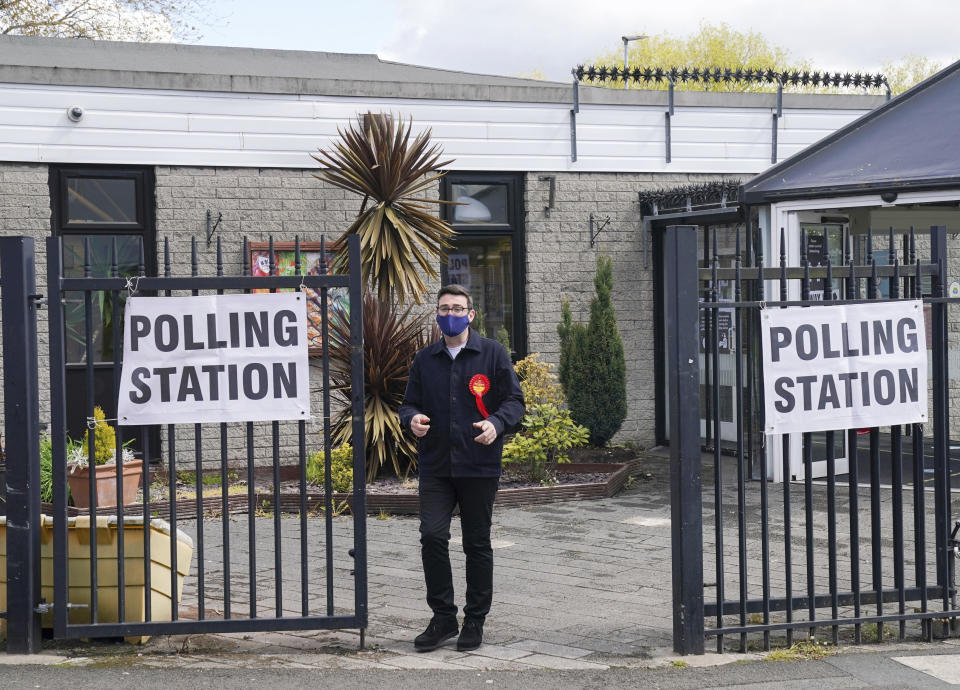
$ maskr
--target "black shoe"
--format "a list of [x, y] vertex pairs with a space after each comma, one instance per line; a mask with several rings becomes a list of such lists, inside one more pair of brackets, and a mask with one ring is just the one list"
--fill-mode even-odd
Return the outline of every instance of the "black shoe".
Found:
[[481, 646], [483, 638], [483, 622], [475, 619], [465, 619], [460, 635], [457, 642], [457, 651], [468, 651], [476, 649]]
[[456, 617], [449, 617], [449, 618], [434, 616], [424, 632], [416, 637], [414, 642], [417, 652], [424, 652], [433, 650], [442, 645], [442, 643], [457, 635], [458, 631], [458, 625]]

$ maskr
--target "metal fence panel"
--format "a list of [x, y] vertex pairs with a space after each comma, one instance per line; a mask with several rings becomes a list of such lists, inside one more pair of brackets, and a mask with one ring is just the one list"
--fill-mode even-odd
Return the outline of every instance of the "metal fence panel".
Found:
[[[332, 289], [345, 290], [349, 299], [351, 388], [349, 392], [354, 438], [364, 438], [362, 315], [362, 284], [357, 237], [349, 237], [350, 274], [301, 274], [301, 242], [295, 241], [295, 275], [278, 276], [270, 239], [270, 276], [243, 276], [224, 276], [222, 250], [218, 237], [216, 276], [200, 276], [196, 245], [192, 244], [190, 277], [172, 276], [169, 243], [164, 243], [162, 277], [146, 276], [142, 245], [137, 276], [120, 276], [115, 241], [107, 275], [93, 275], [89, 241], [84, 248], [83, 277], [65, 276], [61, 238], [47, 238], [50, 337], [51, 435], [53, 475], [53, 515], [40, 521], [38, 480], [22, 475], [24, 494], [9, 502], [10, 569], [21, 569], [31, 577], [11, 580], [8, 651], [38, 651], [40, 602], [40, 529], [52, 531], [53, 627], [56, 638], [137, 636], [210, 632], [342, 628], [360, 628], [362, 646], [367, 622], [367, 583], [364, 443], [353, 444], [352, 542], [334, 544], [331, 466], [331, 378], [328, 312]], [[309, 516], [321, 503], [307, 501], [307, 447], [305, 422], [166, 425], [166, 506], [151, 497], [151, 476], [160, 473], [143, 462], [141, 506], [123, 507], [123, 473], [115, 473], [116, 506], [103, 505], [93, 486], [97, 470], [92, 443], [85, 448], [92, 477], [87, 510], [68, 508], [67, 456], [67, 329], [63, 307], [67, 293], [82, 294], [82, 334], [69, 333], [82, 346], [88, 425], [94, 414], [94, 372], [103, 365], [113, 366], [113, 395], [119, 391], [122, 339], [119, 326], [108, 335], [105, 322], [122, 323], [122, 296], [136, 290], [163, 295], [237, 292], [254, 290], [309, 289], [318, 303], [322, 341], [320, 354], [324, 474], [321, 520]], [[33, 243], [28, 238], [4, 238], [2, 242], [6, 387], [20, 386], [24, 395], [6, 395], [6, 423], [23, 427], [8, 435], [8, 450], [22, 453], [7, 482], [20, 487], [19, 472], [39, 472], [36, 325], [32, 251], [11, 251], [13, 243]], [[237, 468], [229, 465], [228, 440], [245, 440], [247, 521], [230, 520], [231, 511], [240, 496], [229, 489]], [[273, 520], [257, 518], [256, 442], [268, 438]], [[122, 458], [127, 443], [136, 442], [145, 461], [159, 452], [145, 427], [132, 439], [117, 426], [114, 458]], [[112, 362], [97, 362], [93, 346], [112, 339]], [[191, 471], [192, 499], [177, 494], [177, 477]], [[281, 483], [290, 474], [299, 494], [291, 502], [281, 495]], [[321, 553], [323, 587], [314, 587], [312, 564]], [[183, 427], [192, 437], [192, 464], [182, 439]], [[284, 452], [286, 433], [295, 437], [295, 453]], [[281, 509], [295, 512], [299, 521], [282, 520]], [[195, 575], [184, 586], [184, 575], [192, 563]], [[19, 447], [30, 438], [34, 449]], [[31, 558], [31, 564], [17, 564], [19, 558]], [[219, 526], [210, 512], [219, 511]]]

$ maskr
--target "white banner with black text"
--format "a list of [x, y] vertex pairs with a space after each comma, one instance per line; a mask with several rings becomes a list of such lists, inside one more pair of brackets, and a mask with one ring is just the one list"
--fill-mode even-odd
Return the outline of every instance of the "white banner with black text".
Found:
[[763, 309], [761, 315], [764, 376], [765, 432], [772, 434], [850, 429], [926, 422], [928, 412], [927, 389], [927, 349], [922, 300], [907, 300], [863, 304]]
[[310, 419], [306, 300], [300, 292], [175, 297], [130, 297], [125, 306], [123, 362], [118, 404], [118, 425], [129, 425]]

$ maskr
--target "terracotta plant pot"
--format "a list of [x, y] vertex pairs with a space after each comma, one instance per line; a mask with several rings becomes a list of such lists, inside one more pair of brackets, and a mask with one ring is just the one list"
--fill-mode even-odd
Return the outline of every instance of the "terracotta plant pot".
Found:
[[[98, 465], [96, 469], [96, 486], [97, 508], [115, 507], [117, 503], [116, 465]], [[142, 472], [142, 460], [134, 460], [122, 464], [122, 504], [127, 505], [135, 502]], [[67, 474], [70, 490], [74, 505], [78, 508], [89, 508], [89, 490], [90, 472], [89, 468], [83, 468]]]

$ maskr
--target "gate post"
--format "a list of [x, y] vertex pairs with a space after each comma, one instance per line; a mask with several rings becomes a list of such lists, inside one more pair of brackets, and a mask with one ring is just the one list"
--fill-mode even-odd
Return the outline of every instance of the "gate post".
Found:
[[[937, 583], [942, 589], [943, 609], [949, 611], [951, 586], [949, 565], [951, 551], [950, 544], [950, 513], [949, 430], [948, 357], [948, 308], [944, 302], [936, 302], [931, 307], [931, 339], [933, 343], [933, 358], [932, 369], [933, 391], [934, 447], [936, 558]], [[933, 283], [933, 297], [946, 297], [947, 254], [945, 226], [931, 226], [931, 260], [938, 268]]]
[[7, 652], [11, 654], [40, 652], [41, 626], [37, 607], [40, 601], [40, 509], [39, 408], [36, 311], [38, 307], [37, 300], [33, 237], [0, 237], [0, 274], [2, 280], [3, 369], [4, 373], [4, 414], [7, 466], [6, 480], [7, 486]]
[[699, 412], [699, 322], [696, 226], [671, 226], [666, 228], [664, 248], [667, 345], [667, 376], [669, 393], [672, 572], [673, 607], [673, 649], [680, 654], [704, 654], [704, 625], [700, 433]]

